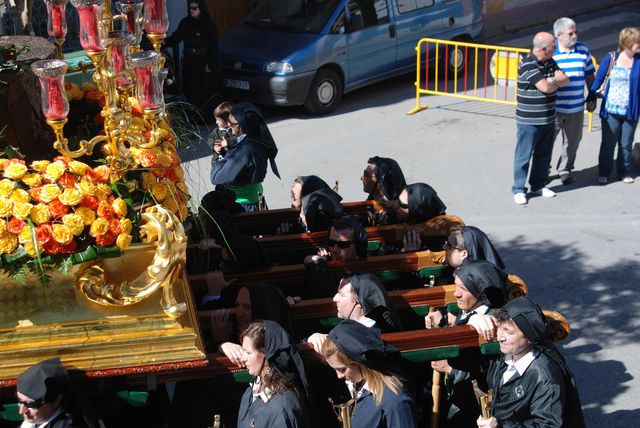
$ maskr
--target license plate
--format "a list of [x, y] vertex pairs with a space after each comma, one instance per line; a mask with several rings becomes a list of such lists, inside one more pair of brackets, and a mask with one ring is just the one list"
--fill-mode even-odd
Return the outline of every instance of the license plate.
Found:
[[224, 86], [236, 89], [249, 90], [249, 82], [247, 81], [231, 79], [224, 79]]

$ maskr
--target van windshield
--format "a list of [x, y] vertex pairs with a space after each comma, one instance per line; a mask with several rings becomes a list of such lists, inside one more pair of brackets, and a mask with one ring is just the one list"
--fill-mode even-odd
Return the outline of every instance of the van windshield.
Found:
[[249, 13], [244, 22], [247, 24], [266, 28], [281, 29], [293, 32], [301, 32], [318, 34], [331, 16], [340, 0], [263, 0]]

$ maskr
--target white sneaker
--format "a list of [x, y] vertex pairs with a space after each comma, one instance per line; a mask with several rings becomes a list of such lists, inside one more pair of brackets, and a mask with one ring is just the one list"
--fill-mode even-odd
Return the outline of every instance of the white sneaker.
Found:
[[534, 191], [530, 192], [534, 195], [541, 196], [547, 198], [551, 198], [556, 196], [556, 193], [550, 189], [546, 187], [541, 188], [541, 189]]
[[514, 199], [514, 203], [519, 205], [523, 205], [527, 204], [527, 199], [525, 193], [517, 193], [513, 195]]

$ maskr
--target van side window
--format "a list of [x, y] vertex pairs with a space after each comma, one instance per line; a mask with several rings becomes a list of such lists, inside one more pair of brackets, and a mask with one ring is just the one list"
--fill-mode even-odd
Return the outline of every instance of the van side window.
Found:
[[344, 10], [343, 10], [338, 17], [332, 26], [330, 32], [330, 34], [344, 34], [345, 32], [345, 14]]
[[415, 10], [428, 7], [433, 6], [435, 0], [398, 0], [398, 9], [399, 13], [405, 13], [415, 11]]
[[351, 32], [378, 25], [389, 23], [388, 9], [387, 0], [349, 0], [349, 9], [351, 20]]

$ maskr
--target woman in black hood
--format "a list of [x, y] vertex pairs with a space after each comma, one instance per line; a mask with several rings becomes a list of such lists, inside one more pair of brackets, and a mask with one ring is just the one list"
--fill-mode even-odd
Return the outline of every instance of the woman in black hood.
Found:
[[417, 183], [406, 186], [399, 196], [396, 210], [396, 214], [399, 221], [413, 224], [423, 222], [446, 213], [446, 206], [438, 196], [436, 191], [430, 186], [424, 183]]
[[302, 198], [302, 205], [300, 213], [300, 218], [305, 225], [308, 232], [327, 231], [331, 226], [334, 220], [341, 218], [344, 212], [340, 202], [341, 198], [333, 190], [322, 188], [308, 194]]
[[[497, 324], [497, 333], [501, 354], [500, 358], [491, 365], [487, 378], [489, 388], [493, 389], [493, 397], [490, 419], [478, 419], [478, 427], [509, 426], [549, 426], [569, 428], [585, 428], [585, 424], [575, 380], [563, 357], [551, 340], [553, 329], [539, 306], [530, 297], [522, 296], [511, 301], [493, 315]], [[510, 371], [510, 366], [517, 369]]]
[[275, 161], [278, 150], [275, 142], [259, 109], [251, 103], [241, 102], [234, 107], [229, 118], [233, 134], [232, 138], [236, 139], [236, 143], [226, 153], [224, 157], [220, 157], [214, 162], [211, 172], [211, 182], [215, 185], [221, 185], [236, 193], [236, 202], [242, 205], [246, 211], [258, 211], [260, 200], [264, 193], [262, 183], [266, 175], [268, 161], [274, 174], [280, 178]]
[[318, 190], [323, 189], [334, 193], [335, 198], [341, 201], [342, 197], [338, 194], [323, 180], [317, 176], [313, 175], [307, 176], [299, 176], [294, 179], [294, 183], [291, 189], [291, 198], [292, 202], [291, 207], [300, 210], [303, 197]]
[[305, 428], [311, 426], [310, 420], [305, 399], [309, 393], [307, 379], [303, 362], [294, 343], [288, 333], [278, 323], [268, 320], [255, 320], [240, 336], [245, 353], [244, 363], [249, 373], [254, 379], [242, 397], [238, 413], [238, 427], [268, 428], [275, 427]]
[[[389, 201], [396, 200], [402, 191], [406, 186], [406, 181], [403, 173], [399, 165], [394, 159], [376, 156], [368, 159], [368, 164], [376, 167], [371, 173], [375, 174], [375, 186], [369, 194], [367, 200], [381, 199]], [[365, 182], [366, 177], [363, 175], [362, 181]], [[368, 166], [366, 173], [370, 170]]]
[[179, 51], [175, 48], [180, 42], [184, 42], [183, 57], [182, 87], [187, 100], [203, 112], [210, 110], [208, 106], [213, 97], [220, 90], [216, 71], [218, 60], [218, 34], [216, 26], [210, 18], [204, 0], [188, 0], [186, 4], [188, 8], [188, 15], [181, 20], [175, 32], [165, 40], [167, 46], [174, 45], [174, 53]]
[[464, 227], [451, 229], [444, 247], [446, 254], [447, 261], [451, 267], [458, 268], [466, 259], [477, 260], [485, 260], [493, 264], [500, 269], [505, 269], [505, 265], [497, 251], [485, 233], [476, 227], [472, 226], [464, 226]]

